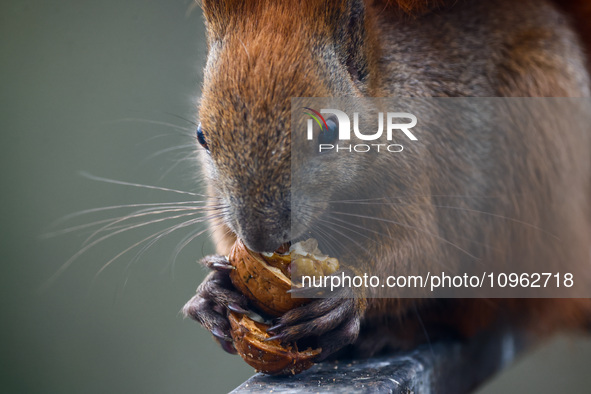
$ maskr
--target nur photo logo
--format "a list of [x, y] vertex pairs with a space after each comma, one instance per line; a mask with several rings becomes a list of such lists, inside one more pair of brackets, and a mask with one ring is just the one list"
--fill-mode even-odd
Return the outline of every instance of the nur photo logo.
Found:
[[[405, 135], [411, 141], [418, 141], [417, 137], [409, 130], [417, 125], [417, 117], [411, 113], [401, 112], [378, 112], [378, 128], [374, 133], [362, 132], [358, 112], [354, 112], [352, 126], [350, 118], [346, 112], [336, 109], [322, 109], [318, 111], [308, 107], [304, 107], [304, 113], [310, 117], [307, 121], [307, 139], [310, 141], [314, 140], [314, 123], [318, 126], [320, 132], [318, 140], [318, 152], [339, 151], [365, 153], [374, 149], [378, 151], [386, 151], [394, 153], [403, 151], [403, 146], [395, 143], [390, 143], [393, 139], [395, 132]], [[384, 138], [384, 128], [385, 130], [385, 138], [388, 143], [339, 144], [338, 142], [350, 142], [352, 138], [352, 131], [355, 138], [362, 141], [376, 141]], [[319, 138], [324, 135], [330, 135], [330, 138]], [[330, 115], [327, 120], [322, 114]]]

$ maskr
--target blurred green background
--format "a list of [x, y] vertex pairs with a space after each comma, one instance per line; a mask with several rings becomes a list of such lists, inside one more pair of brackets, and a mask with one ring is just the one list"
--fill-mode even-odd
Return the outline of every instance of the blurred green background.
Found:
[[[181, 318], [179, 311], [206, 273], [195, 261], [214, 250], [206, 234], [187, 245], [173, 264], [170, 256], [184, 237], [201, 225], [180, 229], [159, 241], [135, 261], [137, 248], [101, 270], [111, 258], [143, 238], [182, 220], [165, 221], [123, 232], [91, 248], [74, 261], [55, 281], [47, 282], [69, 258], [82, 249], [84, 240], [93, 232], [83, 229], [51, 238], [43, 237], [51, 232], [131, 213], [133, 209], [95, 212], [52, 226], [57, 219], [78, 211], [112, 205], [185, 201], [197, 198], [186, 195], [93, 181], [80, 175], [80, 170], [108, 178], [196, 192], [200, 190], [199, 174], [193, 154], [195, 110], [206, 52], [204, 30], [200, 11], [189, 0], [67, 1], [50, 2], [21, 0], [0, 3], [1, 103], [2, 190], [1, 217], [2, 272], [0, 276], [1, 344], [0, 392], [21, 393], [205, 393], [228, 392], [253, 373], [240, 358], [225, 354], [197, 324]], [[486, 386], [482, 392], [587, 392], [591, 386], [591, 340], [566, 341], [562, 339], [537, 350]]]

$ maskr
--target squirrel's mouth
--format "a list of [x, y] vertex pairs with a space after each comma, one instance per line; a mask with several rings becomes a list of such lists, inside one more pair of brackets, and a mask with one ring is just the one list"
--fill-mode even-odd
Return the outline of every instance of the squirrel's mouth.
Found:
[[276, 254], [283, 254], [288, 253], [291, 246], [291, 242], [289, 241], [288, 241], [279, 246], [274, 252]]

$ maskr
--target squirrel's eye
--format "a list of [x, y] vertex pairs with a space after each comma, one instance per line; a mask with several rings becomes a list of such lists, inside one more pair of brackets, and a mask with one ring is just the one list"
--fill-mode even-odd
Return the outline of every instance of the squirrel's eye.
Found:
[[199, 124], [197, 130], [197, 137], [198, 141], [203, 147], [205, 149], [209, 152], [209, 148], [205, 139], [205, 137], [202, 129], [201, 124]]
[[320, 144], [329, 144], [333, 143], [337, 140], [339, 135], [338, 130], [338, 126], [337, 119], [332, 116], [326, 119], [326, 123], [327, 129], [325, 128], [320, 132], [318, 136], [318, 140]]

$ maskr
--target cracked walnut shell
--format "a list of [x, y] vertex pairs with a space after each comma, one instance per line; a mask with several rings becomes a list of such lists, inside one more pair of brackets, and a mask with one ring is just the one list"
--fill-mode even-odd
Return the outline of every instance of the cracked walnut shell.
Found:
[[[277, 317], [294, 308], [305, 305], [311, 299], [301, 298], [293, 298], [287, 291], [292, 288], [292, 282], [290, 278], [292, 262], [299, 275], [328, 275], [338, 270], [338, 260], [322, 255], [315, 240], [311, 239], [291, 246], [289, 254], [279, 254], [265, 255], [249, 251], [240, 239], [235, 242], [228, 258], [235, 269], [230, 272], [230, 278], [236, 289], [246, 296], [255, 308], [268, 315]], [[314, 363], [314, 358], [321, 352], [321, 348], [299, 351], [297, 342], [282, 343], [278, 340], [266, 340], [271, 337], [266, 331], [270, 326], [253, 320], [247, 315], [239, 315], [230, 311], [229, 318], [232, 329], [231, 333], [236, 350], [246, 362], [258, 371], [273, 375], [286, 375], [299, 373], [311, 367]]]
[[257, 370], [272, 375], [293, 375], [301, 372], [311, 367], [314, 363], [314, 359], [322, 350], [309, 348], [303, 351], [299, 351], [296, 343], [284, 345], [278, 340], [264, 341], [271, 336], [265, 331], [269, 326], [256, 322], [248, 317], [231, 312], [229, 318], [232, 329], [231, 334], [234, 342], [234, 346], [238, 352], [248, 364]]

